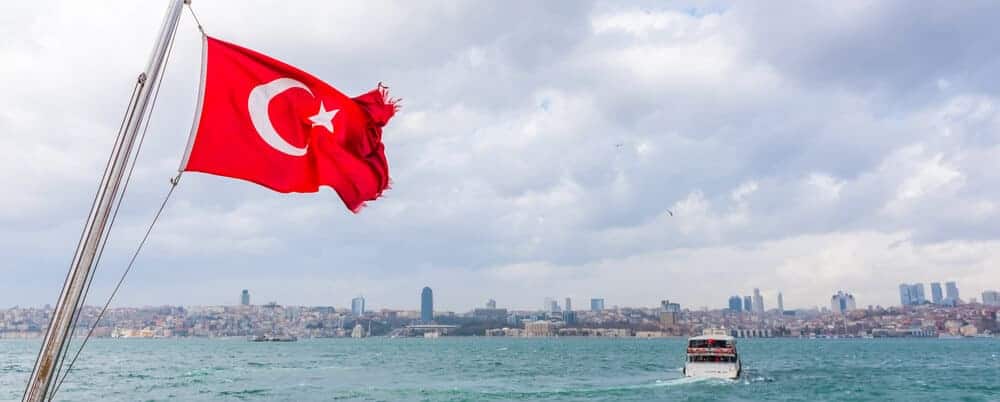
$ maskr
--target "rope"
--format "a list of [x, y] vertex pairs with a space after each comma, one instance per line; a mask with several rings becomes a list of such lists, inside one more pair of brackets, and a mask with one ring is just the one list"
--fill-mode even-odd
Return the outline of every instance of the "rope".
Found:
[[189, 10], [197, 25], [197, 27], [202, 34], [202, 35], [206, 35], [205, 31], [200, 21], [194, 11], [190, 1], [189, 0], [185, 1], [185, 5], [187, 5], [188, 9]]
[[[90, 272], [83, 296], [76, 307], [76, 313], [70, 327], [75, 329], [86, 302], [96, 269], [99, 265], [122, 203], [140, 154], [157, 101], [161, 83], [166, 73], [168, 62], [172, 52], [175, 36], [172, 36], [169, 41], [167, 51], [163, 60], [163, 70], [154, 84], [153, 95], [140, 135], [135, 154], [128, 172], [125, 178], [123, 187], [112, 214], [106, 233], [103, 237], [94, 262], [95, 269]], [[171, 186], [148, 228], [143, 238], [134, 252], [125, 270], [95, 320], [92, 324], [78, 349], [64, 371], [62, 369], [68, 355], [63, 352], [56, 373], [63, 372], [55, 387], [49, 395], [48, 401], [52, 401], [99, 324], [132, 267], [173, 192], [179, 182], [181, 172], [170, 180]], [[67, 342], [63, 350], [69, 349], [69, 342]]]
[[68, 365], [63, 375], [50, 395], [49, 401], [53, 400], [54, 397], [67, 377], [88, 341], [92, 336], [98, 324], [107, 311], [112, 301], [120, 289], [127, 275], [131, 270], [140, 252], [148, 239], [150, 234], [162, 213], [166, 205], [177, 186], [181, 173], [178, 173], [178, 175], [170, 180], [171, 185], [147, 229], [142, 239], [130, 259], [125, 270], [120, 277], [110, 296], [109, 296], [83, 341], [83, 342]]

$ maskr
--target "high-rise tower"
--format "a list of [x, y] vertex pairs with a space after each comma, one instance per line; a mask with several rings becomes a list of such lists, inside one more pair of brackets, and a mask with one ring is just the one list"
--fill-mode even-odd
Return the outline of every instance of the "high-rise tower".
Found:
[[356, 316], [362, 316], [365, 311], [365, 299], [362, 295], [352, 299], [351, 307], [352, 311], [352, 315]]
[[755, 288], [753, 298], [753, 312], [759, 314], [763, 314], [765, 310], [763, 302], [763, 298], [759, 290], [760, 289]]
[[424, 287], [421, 293], [421, 321], [428, 323], [433, 321], [433, 294], [431, 288], [428, 287]]

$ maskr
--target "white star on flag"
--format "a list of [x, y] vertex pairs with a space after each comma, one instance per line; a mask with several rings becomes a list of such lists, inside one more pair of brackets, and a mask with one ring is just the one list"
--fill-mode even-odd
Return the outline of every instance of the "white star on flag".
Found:
[[333, 131], [333, 126], [332, 121], [334, 117], [340, 109], [326, 110], [321, 100], [319, 110], [316, 115], [309, 117], [309, 119], [312, 123], [312, 127], [316, 127], [319, 126], [323, 127], [332, 133]]

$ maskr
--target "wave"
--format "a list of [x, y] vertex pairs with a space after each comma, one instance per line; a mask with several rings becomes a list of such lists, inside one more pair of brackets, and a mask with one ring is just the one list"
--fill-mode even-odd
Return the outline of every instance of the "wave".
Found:
[[246, 390], [230, 391], [223, 391], [216, 393], [220, 396], [225, 397], [230, 397], [240, 399], [244, 399], [250, 397], [257, 397], [267, 395], [269, 391], [268, 389], [244, 389]]

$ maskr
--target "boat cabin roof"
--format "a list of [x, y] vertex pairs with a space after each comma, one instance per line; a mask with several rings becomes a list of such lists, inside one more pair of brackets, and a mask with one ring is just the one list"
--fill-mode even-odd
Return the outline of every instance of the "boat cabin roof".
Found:
[[735, 339], [734, 337], [727, 335], [702, 335], [698, 336], [689, 338], [689, 341], [694, 340], [715, 340], [734, 341]]

